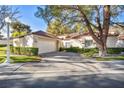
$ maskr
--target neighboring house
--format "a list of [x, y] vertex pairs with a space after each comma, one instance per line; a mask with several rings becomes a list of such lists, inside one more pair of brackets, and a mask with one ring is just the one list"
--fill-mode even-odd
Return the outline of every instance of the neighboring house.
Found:
[[[85, 33], [79, 32], [77, 33], [73, 33], [68, 35], [58, 36], [58, 39], [59, 37], [62, 41], [65, 48], [68, 48], [72, 46], [72, 47], [87, 48], [93, 48], [97, 47], [97, 45], [95, 41], [93, 39], [88, 32], [83, 32]], [[124, 36], [123, 34], [123, 39], [121, 35], [121, 39], [119, 35], [120, 33], [118, 33], [122, 31], [118, 31], [118, 29], [114, 27], [111, 27], [109, 31], [107, 42], [107, 47], [115, 48], [116, 47], [124, 47]], [[98, 35], [97, 31], [95, 34]]]
[[[0, 41], [0, 45], [7, 45], [7, 39], [1, 39]], [[10, 39], [10, 45], [12, 45], [12, 41]]]
[[39, 49], [38, 54], [46, 53], [51, 52], [57, 51], [59, 48], [59, 44], [60, 44], [58, 39], [57, 38], [57, 37], [42, 31], [36, 31], [38, 32], [33, 32], [23, 36], [16, 38], [13, 39], [13, 46], [18, 47], [35, 47]]

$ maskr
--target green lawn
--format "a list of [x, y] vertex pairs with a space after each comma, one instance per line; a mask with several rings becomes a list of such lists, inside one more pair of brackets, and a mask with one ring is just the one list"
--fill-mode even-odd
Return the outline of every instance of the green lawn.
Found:
[[35, 56], [11, 56], [11, 58], [14, 62], [12, 63], [17, 63], [30, 62], [37, 62], [41, 61], [41, 57]]
[[107, 61], [120, 60], [124, 60], [124, 56], [116, 56], [114, 57], [106, 57], [102, 58], [100, 57], [96, 57], [96, 60], [99, 61]]
[[5, 57], [0, 57], [0, 63], [3, 63], [5, 60], [4, 61]]
[[[41, 60], [41, 58], [37, 56], [11, 56], [10, 58], [13, 62], [11, 63], [19, 63], [32, 62], [40, 62]], [[6, 56], [0, 56], [0, 63], [3, 63], [5, 60]]]
[[6, 51], [6, 47], [0, 47], [0, 51]]
[[[19, 63], [32, 62], [37, 62], [41, 61], [41, 57], [35, 56], [30, 56], [20, 55], [16, 55], [18, 56], [13, 56], [9, 57], [11, 58], [12, 61], [13, 59], [13, 63]], [[3, 63], [5, 61], [6, 57], [6, 47], [0, 47], [0, 63]]]
[[5, 56], [6, 54], [6, 47], [0, 47], [0, 56]]

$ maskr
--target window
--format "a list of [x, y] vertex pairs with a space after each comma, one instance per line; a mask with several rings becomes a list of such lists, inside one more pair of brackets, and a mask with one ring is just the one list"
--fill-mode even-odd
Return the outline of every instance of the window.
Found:
[[72, 47], [71, 46], [71, 42], [66, 42], [65, 44], [66, 48]]
[[93, 44], [93, 40], [85, 40], [85, 47], [88, 47], [92, 45]]

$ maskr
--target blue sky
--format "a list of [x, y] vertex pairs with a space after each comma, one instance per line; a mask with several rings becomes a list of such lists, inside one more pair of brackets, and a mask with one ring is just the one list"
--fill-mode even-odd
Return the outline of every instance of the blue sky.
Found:
[[47, 26], [45, 22], [41, 19], [34, 16], [34, 15], [37, 10], [37, 6], [35, 5], [18, 5], [14, 6], [12, 6], [15, 10], [15, 8], [19, 8], [20, 14], [18, 14], [22, 16], [19, 18], [19, 22], [20, 20], [21, 22], [30, 26], [33, 32], [34, 31], [41, 30], [46, 31]]

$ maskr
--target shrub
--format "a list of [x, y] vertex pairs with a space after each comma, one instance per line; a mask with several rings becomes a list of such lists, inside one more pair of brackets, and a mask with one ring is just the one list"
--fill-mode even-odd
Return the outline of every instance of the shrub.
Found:
[[67, 49], [65, 48], [60, 47], [59, 50], [60, 51], [65, 51]]
[[81, 53], [82, 49], [77, 47], [69, 47], [71, 48], [67, 48], [66, 51], [68, 52]]
[[82, 49], [77, 47], [71, 47], [69, 48], [60, 48], [59, 51], [64, 51], [68, 52], [81, 53], [82, 51]]
[[95, 53], [98, 53], [98, 49], [96, 48], [83, 48], [83, 52], [86, 53], [87, 52], [91, 52], [91, 51]]
[[0, 44], [0, 47], [6, 47], [6, 45], [4, 44]]
[[86, 48], [82, 50], [84, 51], [81, 53], [87, 57], [94, 57], [92, 56], [96, 53], [98, 53], [98, 49], [96, 48]]
[[121, 54], [119, 53], [124, 52], [124, 48], [108, 48], [107, 51], [108, 54]]
[[82, 54], [86, 57], [94, 57], [92, 56], [96, 53], [93, 51], [89, 51], [91, 52], [85, 52]]
[[38, 55], [38, 48], [30, 47], [15, 47], [11, 46], [10, 49], [13, 54], [24, 55], [34, 55], [32, 56]]
[[[81, 48], [83, 49], [76, 47], [72, 47], [68, 48], [61, 48], [60, 51], [72, 52], [79, 53], [83, 54], [88, 57], [92, 57], [96, 52], [97, 54], [99, 50], [97, 49], [99, 48]], [[107, 53], [110, 54], [121, 54], [119, 53], [124, 52], [124, 48], [107, 48]]]

